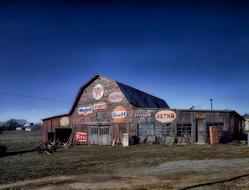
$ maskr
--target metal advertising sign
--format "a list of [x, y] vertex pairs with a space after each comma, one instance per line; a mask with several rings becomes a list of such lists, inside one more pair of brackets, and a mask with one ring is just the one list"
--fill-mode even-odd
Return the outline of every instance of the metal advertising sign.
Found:
[[152, 115], [151, 111], [143, 111], [141, 112], [136, 112], [135, 111], [134, 116], [139, 123], [143, 123], [150, 122], [151, 121], [151, 117]]
[[114, 92], [110, 94], [109, 97], [109, 101], [113, 103], [121, 102], [123, 100], [124, 96], [121, 92]]
[[93, 89], [93, 95], [94, 99], [99, 100], [103, 97], [104, 93], [104, 89], [102, 85], [101, 84], [97, 84]]
[[163, 123], [169, 123], [175, 120], [176, 118], [176, 113], [174, 111], [168, 110], [164, 110], [157, 112], [155, 116], [155, 119], [160, 122]]
[[140, 112], [138, 113], [134, 113], [134, 116], [138, 118], [144, 117], [142, 118], [151, 117], [151, 112]]
[[93, 111], [93, 106], [87, 106], [83, 107], [79, 107], [78, 110], [78, 114], [84, 114], [82, 115], [86, 116], [92, 113]]
[[63, 117], [60, 119], [60, 123], [61, 127], [65, 127], [69, 126], [69, 117]]
[[125, 108], [121, 106], [117, 106], [112, 113], [112, 118], [113, 118], [115, 122], [120, 123], [125, 121], [125, 117], [126, 118], [128, 113], [127, 112]]
[[98, 111], [106, 109], [106, 103], [102, 101], [98, 101], [100, 102], [95, 102], [97, 103], [93, 104], [93, 109]]
[[86, 143], [87, 141], [87, 133], [79, 132], [77, 132], [75, 138], [77, 142], [81, 142]]

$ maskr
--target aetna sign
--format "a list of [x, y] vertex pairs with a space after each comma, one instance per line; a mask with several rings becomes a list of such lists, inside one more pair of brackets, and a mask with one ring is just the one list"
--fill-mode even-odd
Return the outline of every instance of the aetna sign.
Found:
[[155, 116], [155, 119], [160, 122], [163, 123], [169, 123], [175, 120], [176, 118], [176, 113], [174, 111], [168, 110], [164, 110], [157, 112]]

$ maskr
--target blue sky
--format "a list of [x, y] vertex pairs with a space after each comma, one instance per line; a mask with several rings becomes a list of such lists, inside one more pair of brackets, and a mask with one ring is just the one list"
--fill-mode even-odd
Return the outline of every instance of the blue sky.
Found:
[[135, 3], [131, 1], [121, 1], [114, 3], [110, 1], [85, 1], [80, 3], [76, 1], [42, 1], [29, 2], [7, 1], [1, 1], [0, 8], [0, 120], [5, 120], [11, 118], [25, 118], [32, 121], [38, 121], [45, 117], [68, 112], [80, 86], [97, 73], [102, 74], [165, 99], [171, 108], [189, 108], [194, 105], [206, 110], [210, 108], [210, 98], [214, 98], [214, 109], [233, 109], [242, 114], [249, 112], [249, 73], [249, 9], [248, 4], [238, 1], [217, 2], [211, 1], [186, 3], [185, 1], [139, 1]]

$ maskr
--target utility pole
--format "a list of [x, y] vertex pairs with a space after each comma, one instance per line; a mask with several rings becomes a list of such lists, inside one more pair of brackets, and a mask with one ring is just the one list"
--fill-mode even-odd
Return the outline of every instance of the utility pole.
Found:
[[211, 110], [213, 110], [213, 99], [211, 99], [213, 98], [209, 99], [211, 104]]

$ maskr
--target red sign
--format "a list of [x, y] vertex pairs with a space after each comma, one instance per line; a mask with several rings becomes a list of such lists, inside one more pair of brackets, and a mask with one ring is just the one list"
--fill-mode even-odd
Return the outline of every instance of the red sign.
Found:
[[87, 140], [87, 133], [79, 132], [77, 132], [76, 135], [76, 141], [81, 142], [85, 142], [86, 144]]

